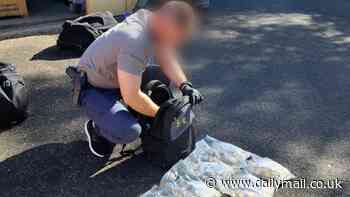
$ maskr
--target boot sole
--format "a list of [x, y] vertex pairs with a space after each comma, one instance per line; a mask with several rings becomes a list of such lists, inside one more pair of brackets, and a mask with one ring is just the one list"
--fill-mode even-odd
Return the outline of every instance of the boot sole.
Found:
[[89, 146], [89, 148], [92, 154], [100, 158], [104, 158], [105, 156], [98, 153], [93, 149], [91, 138], [90, 134], [88, 130], [88, 125], [89, 121], [88, 120], [85, 124], [84, 132], [87, 137], [88, 142]]

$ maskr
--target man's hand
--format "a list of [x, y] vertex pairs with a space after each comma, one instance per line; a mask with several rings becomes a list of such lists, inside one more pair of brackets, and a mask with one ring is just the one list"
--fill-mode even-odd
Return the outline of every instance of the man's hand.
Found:
[[195, 105], [201, 103], [203, 100], [204, 99], [200, 92], [196, 89], [191, 86], [193, 85], [189, 82], [185, 82], [181, 84], [180, 89], [184, 96], [189, 96], [191, 105]]

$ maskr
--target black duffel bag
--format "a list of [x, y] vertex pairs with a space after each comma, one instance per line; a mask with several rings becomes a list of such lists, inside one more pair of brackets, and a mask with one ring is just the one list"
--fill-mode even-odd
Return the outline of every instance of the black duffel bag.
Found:
[[0, 127], [2, 128], [6, 127], [10, 127], [23, 121], [27, 116], [28, 97], [23, 78], [17, 73], [15, 65], [0, 62]]
[[67, 49], [76, 51], [82, 54], [94, 40], [103, 33], [118, 23], [113, 16], [112, 12], [105, 11], [107, 12], [99, 12], [84, 16], [78, 18], [74, 20], [68, 20], [64, 23], [62, 27], [62, 31], [59, 36], [57, 42], [57, 46], [61, 49]]
[[195, 148], [195, 129], [193, 124], [194, 116], [191, 105], [186, 97], [175, 98], [167, 86], [159, 81], [150, 81], [143, 90], [145, 93], [149, 95], [154, 102], [160, 105], [160, 108], [155, 119], [146, 118], [142, 124], [144, 128], [141, 137], [143, 151], [146, 156], [152, 163], [165, 169], [169, 168], [181, 159], [183, 159], [189, 155]]

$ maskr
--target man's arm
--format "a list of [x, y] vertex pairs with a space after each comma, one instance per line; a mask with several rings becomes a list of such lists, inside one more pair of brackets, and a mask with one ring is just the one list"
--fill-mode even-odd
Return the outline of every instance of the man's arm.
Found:
[[161, 48], [158, 48], [156, 54], [157, 52], [157, 59], [161, 66], [161, 68], [164, 73], [168, 78], [171, 81], [175, 83], [177, 87], [180, 87], [183, 83], [187, 81], [187, 78], [183, 70], [176, 57], [176, 55], [174, 51], [170, 50], [165, 50]]
[[192, 84], [188, 81], [184, 73], [182, 68], [177, 60], [175, 52], [174, 52], [170, 50], [166, 50], [159, 48], [156, 51], [158, 60], [161, 65], [162, 70], [169, 79], [176, 84], [176, 85], [181, 91], [184, 96], [188, 96], [190, 100], [190, 103], [194, 104], [198, 104], [202, 102], [203, 101], [203, 97], [199, 91], [197, 89], [193, 88]]
[[129, 106], [138, 112], [150, 117], [155, 117], [158, 110], [159, 110], [159, 106], [152, 101], [147, 95], [142, 92], [140, 88], [141, 82], [142, 80], [140, 76], [134, 75], [124, 71], [120, 69], [118, 69], [118, 73], [117, 73], [121, 92], [124, 102]]

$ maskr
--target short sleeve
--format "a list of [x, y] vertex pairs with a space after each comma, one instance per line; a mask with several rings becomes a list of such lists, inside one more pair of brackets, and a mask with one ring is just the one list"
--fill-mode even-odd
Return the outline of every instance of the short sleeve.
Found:
[[139, 58], [131, 54], [125, 53], [120, 53], [118, 56], [118, 68], [124, 71], [134, 75], [141, 76], [145, 68], [144, 62]]

